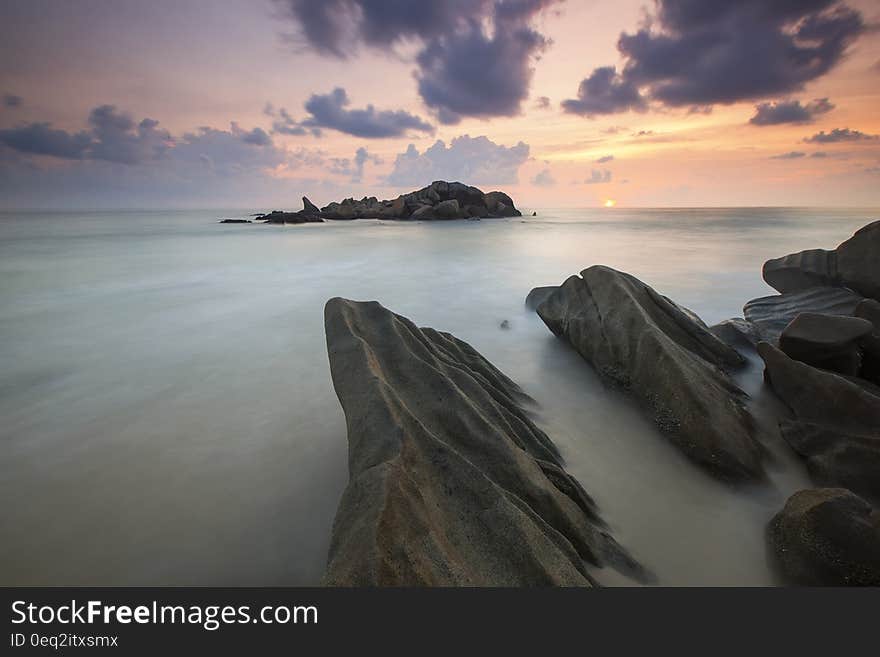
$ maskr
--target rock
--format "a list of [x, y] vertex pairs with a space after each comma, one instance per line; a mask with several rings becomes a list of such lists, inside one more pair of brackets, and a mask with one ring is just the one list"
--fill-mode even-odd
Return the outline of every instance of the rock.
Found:
[[325, 306], [325, 323], [332, 381], [345, 414], [349, 441], [349, 483], [342, 497], [334, 524], [325, 581], [328, 585], [450, 586], [591, 585], [589, 567], [607, 564], [637, 576], [645, 573], [610, 536], [587, 493], [564, 469], [553, 443], [532, 421], [521, 405], [529, 400], [515, 384], [468, 345], [449, 334], [423, 328], [373, 302], [354, 302], [334, 297]]
[[224, 224], [249, 224], [253, 222], [250, 220], [242, 219], [224, 219], [218, 222]]
[[872, 332], [873, 324], [866, 319], [807, 312], [799, 314], [781, 333], [778, 346], [789, 357], [817, 367], [855, 376], [859, 373], [861, 364], [860, 340]]
[[868, 388], [838, 374], [819, 369], [790, 358], [779, 349], [765, 342], [760, 342], [757, 350], [765, 363], [765, 375], [777, 395], [791, 410], [796, 420], [829, 426], [838, 431], [847, 431], [857, 434], [875, 434], [880, 426], [880, 397]]
[[488, 209], [483, 205], [472, 205], [465, 206], [464, 212], [466, 216], [473, 218], [477, 218], [488, 217], [489, 215]]
[[765, 282], [781, 293], [795, 292], [813, 287], [830, 286], [836, 285], [835, 272], [836, 265], [833, 261], [833, 253], [824, 249], [812, 249], [766, 261], [762, 269], [762, 275]]
[[863, 227], [834, 250], [813, 249], [767, 261], [763, 268], [764, 281], [782, 293], [793, 292], [817, 286], [845, 286], [864, 296], [880, 300], [880, 267], [877, 263], [880, 258], [880, 221], [876, 221]]
[[560, 287], [558, 286], [546, 286], [533, 288], [528, 294], [525, 300], [526, 307], [530, 310], [536, 310], [538, 306], [554, 292]]
[[533, 212], [531, 216], [535, 217], [536, 215], [537, 217], [537, 212]]
[[509, 320], [504, 319], [500, 324], [499, 327], [500, 328], [504, 330], [509, 330], [510, 326]]
[[786, 578], [791, 582], [806, 585], [853, 586], [880, 586], [880, 515], [864, 500], [846, 489], [836, 488], [801, 490], [790, 497], [782, 510], [770, 522], [768, 528], [768, 540]]
[[517, 210], [511, 198], [505, 193], [498, 191], [494, 191], [485, 194], [485, 204], [491, 214], [495, 216], [504, 217], [521, 216], [521, 212]]
[[858, 434], [828, 426], [809, 422], [783, 421], [780, 425], [780, 431], [783, 438], [805, 461], [812, 479], [821, 486], [844, 487], [876, 503], [880, 502], [880, 433]]
[[760, 339], [776, 344], [784, 328], [799, 314], [803, 312], [851, 316], [862, 298], [848, 290], [832, 287], [812, 287], [804, 290], [754, 299], [746, 303], [743, 309], [745, 319], [752, 324]]
[[429, 205], [422, 205], [412, 212], [409, 218], [414, 220], [435, 219], [434, 208]]
[[861, 340], [862, 358], [862, 363], [859, 376], [880, 386], [880, 302], [873, 299], [865, 299], [856, 308], [854, 315], [872, 322], [873, 328], [872, 333]]
[[307, 197], [303, 196], [302, 201], [304, 207], [303, 212], [316, 215], [320, 215], [320, 209], [311, 202]]
[[858, 230], [853, 237], [839, 245], [836, 250], [837, 270], [837, 278], [840, 283], [867, 297], [880, 300], [880, 221], [876, 221]]
[[754, 325], [742, 318], [730, 318], [708, 328], [717, 337], [730, 346], [749, 346], [753, 347], [761, 340]]
[[449, 199], [451, 200], [442, 201], [433, 207], [433, 213], [437, 219], [457, 219], [463, 217], [461, 209], [458, 200], [454, 199]]
[[594, 266], [570, 278], [537, 307], [537, 313], [557, 336], [564, 337], [601, 375], [630, 390], [643, 404], [651, 409], [659, 426], [686, 455], [720, 477], [731, 480], [754, 480], [764, 476], [761, 462], [764, 450], [756, 439], [754, 422], [744, 405], [746, 396], [723, 370], [742, 365], [744, 360], [736, 351], [721, 341], [692, 313], [678, 306], [634, 277], [604, 266]]

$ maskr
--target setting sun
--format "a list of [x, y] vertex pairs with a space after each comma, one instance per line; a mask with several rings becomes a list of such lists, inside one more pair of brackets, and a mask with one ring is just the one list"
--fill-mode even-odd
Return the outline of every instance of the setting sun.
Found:
[[604, 203], [604, 207], [608, 208], [612, 208], [616, 205], [616, 201], [611, 199], [607, 199]]

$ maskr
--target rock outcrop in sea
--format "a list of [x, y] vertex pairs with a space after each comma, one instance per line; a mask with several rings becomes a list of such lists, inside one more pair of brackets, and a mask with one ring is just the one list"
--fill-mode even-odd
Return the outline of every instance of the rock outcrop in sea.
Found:
[[448, 220], [453, 219], [517, 217], [521, 215], [510, 196], [500, 191], [484, 192], [478, 188], [458, 182], [436, 181], [421, 189], [403, 194], [392, 200], [379, 200], [373, 196], [360, 199], [347, 198], [338, 202], [333, 202], [320, 209], [303, 196], [304, 209], [297, 212], [274, 211], [258, 218], [270, 223], [308, 223], [326, 220], [378, 219], [401, 220]]
[[335, 520], [325, 581], [331, 585], [370, 585], [587, 586], [595, 583], [589, 568], [607, 564], [637, 578], [646, 576], [642, 569], [610, 535], [587, 492], [565, 470], [554, 444], [532, 421], [524, 407], [531, 402], [518, 386], [467, 344], [447, 333], [421, 327], [373, 302], [356, 302], [334, 297], [325, 306], [325, 327], [333, 385], [345, 413], [349, 445], [349, 483], [341, 499]]
[[565, 338], [603, 377], [631, 391], [652, 412], [658, 425], [685, 454], [720, 477], [731, 480], [760, 479], [763, 475], [762, 461], [763, 448], [755, 436], [755, 422], [745, 407], [746, 394], [737, 387], [726, 371], [744, 365], [742, 356], [715, 336], [694, 313], [674, 303], [634, 277], [604, 266], [593, 266], [568, 279], [556, 289], [538, 288], [530, 293], [531, 304], [540, 299], [536, 312], [555, 335]]

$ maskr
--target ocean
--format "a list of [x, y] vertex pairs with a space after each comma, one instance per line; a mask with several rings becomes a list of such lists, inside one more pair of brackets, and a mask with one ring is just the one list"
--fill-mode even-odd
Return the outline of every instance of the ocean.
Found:
[[[667, 585], [763, 585], [777, 583], [764, 543], [764, 526], [792, 491], [809, 485], [803, 466], [780, 444], [772, 445], [771, 485], [740, 491], [713, 480], [672, 447], [631, 400], [601, 383], [587, 364], [522, 305], [531, 287], [555, 284], [595, 263], [630, 272], [711, 323], [739, 315], [744, 301], [773, 292], [760, 278], [764, 260], [806, 248], [832, 248], [877, 216], [877, 209], [756, 208], [539, 210], [538, 215], [512, 219], [413, 223], [364, 220], [293, 226], [218, 225], [219, 218], [244, 216], [242, 210], [42, 212], [0, 212], [0, 527], [0, 585], [303, 585], [320, 583], [336, 506], [347, 480], [345, 423], [331, 384], [323, 328], [323, 304], [333, 296], [376, 301], [421, 325], [449, 331], [474, 346], [538, 402], [538, 422], [558, 445], [571, 472], [596, 500], [615, 537]], [[754, 362], [739, 380], [760, 406], [775, 403], [761, 384], [761, 366]], [[597, 570], [596, 578], [607, 584], [631, 584], [613, 573]]]

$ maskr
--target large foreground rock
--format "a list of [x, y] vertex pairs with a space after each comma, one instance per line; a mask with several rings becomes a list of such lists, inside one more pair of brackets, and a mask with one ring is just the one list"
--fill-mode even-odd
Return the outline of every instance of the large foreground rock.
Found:
[[333, 531], [325, 583], [332, 585], [590, 585], [589, 567], [607, 564], [639, 576], [641, 569], [607, 533], [588, 494], [563, 469], [553, 443], [532, 422], [520, 404], [527, 399], [515, 384], [468, 345], [451, 335], [415, 325], [374, 302], [356, 302], [335, 298], [325, 305], [325, 323], [332, 380], [345, 414], [348, 432], [350, 481], [340, 502]]
[[719, 339], [691, 312], [678, 306], [634, 277], [604, 266], [594, 266], [567, 280], [537, 307], [537, 312], [551, 330], [568, 341], [601, 375], [630, 390], [652, 410], [659, 425], [685, 454], [722, 478], [737, 480], [757, 479], [763, 476], [762, 461], [763, 449], [756, 439], [753, 419], [744, 406], [746, 396], [723, 370], [743, 364], [742, 356]]
[[857, 307], [854, 312], [855, 316], [868, 320], [873, 324], [873, 332], [861, 340], [862, 354], [862, 368], [859, 376], [880, 386], [880, 302], [872, 299], [864, 299]]
[[770, 522], [768, 528], [768, 540], [786, 578], [797, 584], [842, 586], [849, 585], [880, 585], [880, 515], [864, 500], [847, 490], [838, 488], [800, 490], [788, 499], [784, 508]]
[[767, 261], [763, 268], [764, 281], [782, 293], [797, 291], [816, 286], [845, 286], [864, 296], [880, 300], [880, 221], [876, 221], [863, 227], [834, 250], [813, 249]]
[[760, 339], [777, 344], [782, 331], [801, 313], [806, 312], [829, 315], [851, 316], [863, 297], [845, 289], [836, 287], [812, 287], [804, 290], [754, 299], [746, 303], [743, 310], [745, 319], [749, 322]]

